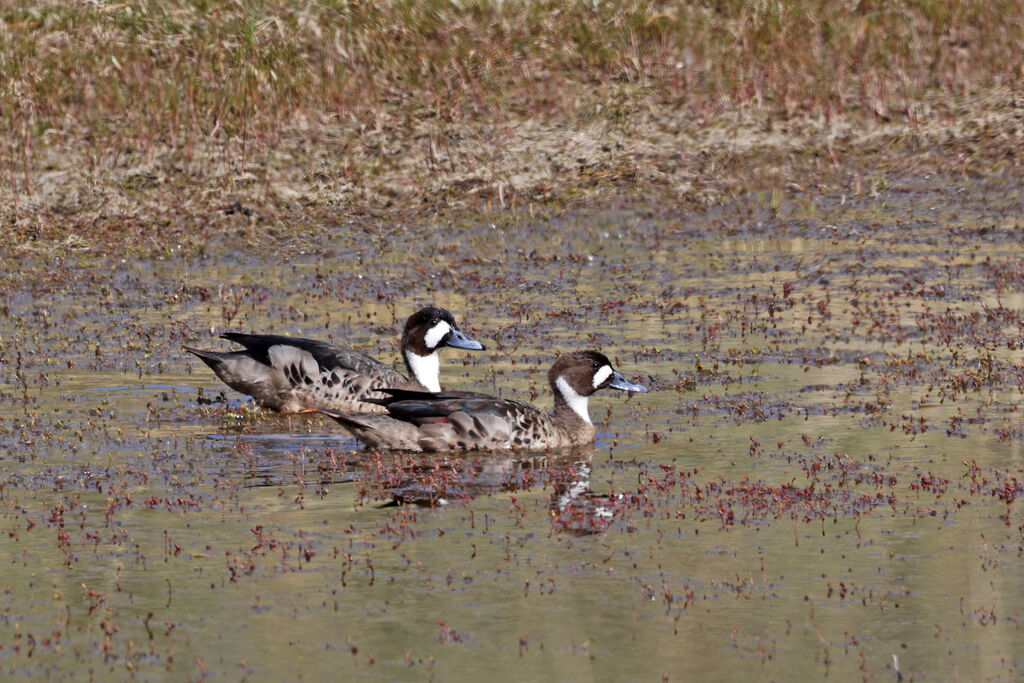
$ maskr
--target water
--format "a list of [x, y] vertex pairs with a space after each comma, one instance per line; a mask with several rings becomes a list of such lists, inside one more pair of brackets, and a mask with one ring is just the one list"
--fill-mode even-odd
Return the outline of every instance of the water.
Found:
[[[1024, 587], [1017, 563], [1024, 548], [1021, 395], [1024, 386], [1020, 196], [1013, 179], [894, 178], [880, 197], [831, 197], [773, 211], [753, 199], [704, 213], [664, 206], [517, 224], [408, 227], [400, 245], [343, 230], [316, 254], [235, 255], [186, 261], [67, 263], [59, 277], [18, 277], [10, 259], [0, 291], [0, 440], [3, 570], [0, 589], [0, 666], [7, 677], [114, 679], [284, 678], [619, 680], [866, 678], [1015, 679], [1024, 664], [1019, 633]], [[403, 318], [424, 302], [447, 306], [488, 352], [447, 352], [441, 382], [551, 405], [543, 375], [557, 349], [601, 348], [622, 372], [655, 390], [632, 398], [610, 391], [590, 401], [599, 441], [575, 454], [368, 455], [334, 423], [315, 417], [266, 415], [226, 388], [179, 345], [228, 348], [215, 334], [238, 329], [337, 339], [392, 363]]]

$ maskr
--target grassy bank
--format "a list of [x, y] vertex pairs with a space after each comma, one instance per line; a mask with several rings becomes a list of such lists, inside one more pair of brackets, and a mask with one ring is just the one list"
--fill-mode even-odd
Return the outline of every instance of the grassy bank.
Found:
[[247, 3], [213, 2], [18, 3], [0, 8], [0, 126], [2, 133], [0, 211], [16, 248], [63, 247], [107, 250], [127, 238], [131, 250], [153, 252], [181, 243], [190, 249], [232, 233], [259, 242], [345, 219], [467, 215], [564, 207], [626, 192], [672, 201], [703, 203], [752, 189], [784, 192], [817, 184], [864, 188], [863, 166], [908, 163], [961, 172], [1017, 166], [1024, 71], [1024, 11], [1018, 2], [725, 2], [693, 4], [515, 2]]

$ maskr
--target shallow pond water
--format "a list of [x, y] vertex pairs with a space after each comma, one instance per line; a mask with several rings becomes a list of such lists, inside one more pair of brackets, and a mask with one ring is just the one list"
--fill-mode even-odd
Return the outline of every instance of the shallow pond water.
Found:
[[[299, 678], [608, 680], [713, 679], [1016, 679], [1024, 667], [1024, 576], [1017, 567], [1024, 547], [1022, 424], [1024, 275], [1020, 186], [1015, 178], [893, 178], [877, 196], [811, 198], [773, 210], [756, 199], [706, 212], [648, 208], [501, 225], [338, 226], [336, 239], [314, 253], [244, 254], [146, 262], [57, 263], [55, 278], [22, 279], [10, 258], [0, 289], [0, 496], [4, 571], [0, 580], [0, 668], [6, 676], [99, 679]], [[442, 383], [551, 404], [543, 375], [557, 350], [600, 348], [624, 374], [652, 387], [649, 395], [598, 394], [590, 406], [599, 434], [595, 447], [571, 453], [416, 457], [366, 453], [334, 423], [316, 417], [268, 415], [225, 387], [180, 345], [229, 348], [215, 335], [232, 329], [335, 339], [392, 362], [403, 319], [425, 302], [449, 307], [472, 336], [489, 343], [486, 353], [447, 352]]]

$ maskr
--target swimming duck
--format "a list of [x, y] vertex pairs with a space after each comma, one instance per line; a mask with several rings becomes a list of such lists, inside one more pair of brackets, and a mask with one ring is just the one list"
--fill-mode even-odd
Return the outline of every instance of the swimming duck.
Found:
[[451, 313], [443, 308], [428, 306], [414, 313], [406, 322], [400, 345], [402, 356], [411, 378], [405, 376], [370, 356], [322, 341], [273, 335], [257, 335], [226, 333], [221, 337], [245, 346], [245, 350], [230, 352], [207, 351], [185, 346], [185, 350], [199, 357], [230, 387], [255, 398], [264, 406], [283, 412], [307, 412], [324, 408], [360, 413], [382, 413], [387, 409], [366, 399], [383, 396], [377, 392], [384, 388], [440, 392], [440, 350], [446, 346], [466, 350], [484, 350], [484, 345], [467, 337], [459, 329]]
[[393, 389], [382, 390], [389, 397], [373, 400], [387, 409], [387, 415], [357, 416], [330, 409], [319, 410], [338, 421], [359, 440], [371, 448], [429, 452], [511, 449], [543, 450], [564, 448], [591, 443], [595, 438], [595, 429], [588, 415], [588, 396], [603, 388], [634, 392], [648, 392], [645, 386], [627, 380], [614, 369], [606, 356], [596, 351], [582, 351], [561, 355], [547, 373], [554, 396], [554, 409], [550, 413], [525, 402], [480, 394], [452, 393], [431, 393]]

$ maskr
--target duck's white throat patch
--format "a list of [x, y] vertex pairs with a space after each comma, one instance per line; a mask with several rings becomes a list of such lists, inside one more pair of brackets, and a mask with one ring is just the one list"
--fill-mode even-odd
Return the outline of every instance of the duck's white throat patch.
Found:
[[612, 368], [608, 365], [604, 365], [596, 372], [593, 378], [593, 387], [596, 389], [602, 385], [613, 372]]
[[587, 423], [591, 424], [588, 412], [588, 398], [577, 393], [563, 377], [558, 377], [556, 381], [556, 386], [569, 407], [582, 419]]
[[442, 320], [429, 329], [424, 338], [427, 349], [435, 349], [441, 341], [451, 330], [451, 326], [447, 322]]
[[437, 351], [425, 356], [421, 356], [416, 354], [411, 351], [406, 351], [406, 357], [414, 378], [430, 392], [440, 392], [441, 388], [439, 383], [440, 365], [440, 356]]

